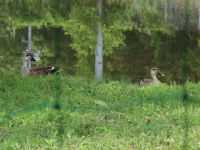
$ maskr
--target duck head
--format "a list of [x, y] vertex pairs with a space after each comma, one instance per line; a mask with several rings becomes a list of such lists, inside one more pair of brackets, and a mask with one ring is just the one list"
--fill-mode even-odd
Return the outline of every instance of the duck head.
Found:
[[41, 51], [35, 52], [29, 50], [25, 50], [27, 51], [24, 51], [24, 59], [30, 61], [34, 62], [40, 60], [40, 55]]
[[158, 68], [152, 68], [150, 72], [151, 75], [154, 76], [158, 75], [163, 76], [165, 76], [163, 73], [162, 74]]

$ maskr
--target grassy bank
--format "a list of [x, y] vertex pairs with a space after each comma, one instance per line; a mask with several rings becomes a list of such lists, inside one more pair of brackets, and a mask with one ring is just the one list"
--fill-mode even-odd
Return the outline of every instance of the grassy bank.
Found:
[[15, 77], [0, 77], [0, 84], [0, 149], [4, 150], [11, 149], [99, 149], [177, 149], [182, 149], [184, 141], [188, 142], [189, 149], [200, 149], [200, 92], [200, 84], [187, 83], [187, 87], [189, 95], [189, 100], [186, 113], [182, 100], [183, 88], [179, 86], [169, 86], [165, 85], [157, 86], [142, 87], [121, 81], [104, 81], [100, 83], [94, 80], [68, 76], [64, 77], [54, 76], [49, 76], [45, 77], [31, 77], [27, 78]]

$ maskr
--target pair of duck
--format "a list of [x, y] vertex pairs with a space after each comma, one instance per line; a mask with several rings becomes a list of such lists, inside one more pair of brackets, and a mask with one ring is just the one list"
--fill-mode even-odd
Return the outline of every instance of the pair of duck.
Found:
[[47, 74], [52, 74], [57, 73], [59, 69], [56, 67], [51, 67], [53, 66], [47, 67], [37, 67], [31, 68], [32, 63], [37, 61], [40, 60], [40, 55], [41, 51], [39, 51], [35, 53], [29, 50], [27, 50], [22, 53], [24, 53], [23, 60], [23, 64], [21, 68], [21, 75], [24, 76], [36, 75]]
[[[21, 68], [21, 75], [24, 76], [34, 75], [43, 74], [52, 74], [57, 73], [59, 69], [56, 67], [37, 67], [31, 68], [31, 64], [34, 62], [39, 60], [40, 59], [39, 54], [40, 56], [41, 51], [34, 53], [32, 51], [26, 50], [25, 52], [24, 50], [23, 64]], [[164, 74], [160, 72], [161, 71], [157, 68], [152, 68], [150, 71], [151, 79], [144, 79], [140, 80], [139, 84], [142, 85], [148, 85], [153, 84], [157, 85], [161, 83], [158, 79], [157, 76], [157, 75], [164, 76]]]

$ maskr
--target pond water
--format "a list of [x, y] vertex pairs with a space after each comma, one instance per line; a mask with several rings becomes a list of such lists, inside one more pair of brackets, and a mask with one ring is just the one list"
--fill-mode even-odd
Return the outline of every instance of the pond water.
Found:
[[[177, 31], [171, 36], [164, 35], [161, 33], [157, 33], [152, 36], [134, 31], [124, 32], [125, 38], [125, 45], [115, 48], [112, 53], [104, 56], [104, 76], [114, 79], [129, 79], [133, 82], [137, 82], [137, 80], [143, 77], [149, 77], [149, 68], [157, 66], [166, 76], [166, 78], [160, 78], [165, 82], [180, 82], [180, 76], [181, 50], [184, 45], [184, 40], [183, 31]], [[72, 41], [71, 37], [64, 34], [64, 31], [60, 28], [49, 27], [40, 29], [33, 28], [32, 33], [33, 45], [33, 49], [44, 49], [44, 53], [42, 56], [42, 60], [33, 66], [57, 66], [62, 69], [62, 72], [67, 74], [87, 76], [94, 75], [94, 68], [95, 58], [94, 54], [89, 55], [81, 58], [74, 49], [72, 49], [70, 45]], [[1, 75], [16, 75], [20, 74], [20, 68], [22, 64], [22, 52], [27, 48], [27, 43], [22, 42], [27, 38], [27, 28], [20, 29], [16, 29], [14, 36], [9, 32], [4, 32], [0, 33], [0, 67]], [[200, 78], [200, 50], [198, 46], [199, 32], [195, 31], [190, 33], [190, 40], [187, 60], [189, 67], [189, 79], [193, 81], [198, 81]], [[2, 27], [0, 31], [4, 31]]]

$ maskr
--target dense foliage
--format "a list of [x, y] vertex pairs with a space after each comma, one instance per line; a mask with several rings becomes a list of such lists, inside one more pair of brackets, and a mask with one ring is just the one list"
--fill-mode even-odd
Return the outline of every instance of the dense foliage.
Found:
[[[15, 1], [12, 0], [8, 1], [0, 1], [2, 15], [1, 15], [2, 21], [7, 24], [7, 26], [16, 28], [29, 26], [38, 27], [47, 27], [50, 25], [56, 27], [61, 27], [65, 30], [66, 34], [69, 34], [72, 38], [72, 42], [71, 46], [77, 51], [79, 55], [88, 55], [89, 52], [93, 54], [96, 52], [94, 50], [96, 46], [96, 39], [97, 21], [98, 19], [96, 7], [96, 3], [92, 0], [87, 0], [65, 1], [61, 0], [57, 1], [49, 0], [39, 1], [41, 0], [31, 1], [23, 1], [19, 0]], [[103, 26], [105, 46], [106, 51], [110, 50], [114, 47], [118, 46], [119, 44], [123, 43], [123, 38], [122, 31], [126, 30], [131, 29], [131, 21], [130, 14], [126, 11], [125, 6], [116, 5], [112, 6], [105, 4], [104, 11], [104, 15]], [[108, 51], [104, 53], [109, 53]]]
[[[181, 49], [183, 48], [184, 38], [182, 34], [183, 30], [174, 30], [173, 26], [178, 27], [179, 23], [184, 23], [184, 18], [185, 10], [183, 9], [184, 1], [169, 0], [167, 4], [161, 0], [150, 1], [144, 0], [125, 0], [121, 1], [117, 0], [106, 0], [103, 4], [103, 16], [100, 20], [97, 11], [96, 1], [90, 0], [60, 0], [56, 1], [52, 0], [32, 0], [28, 1], [24, 0], [0, 0], [0, 19], [0, 41], [1, 45], [0, 50], [0, 59], [1, 63], [0, 70], [1, 74], [18, 74], [20, 69], [22, 52], [26, 47], [24, 43], [21, 43], [21, 39], [27, 35], [26, 30], [27, 26], [33, 26], [33, 37], [34, 49], [45, 49], [45, 56], [50, 57], [41, 63], [45, 65], [55, 63], [53, 57], [58, 57], [59, 61], [57, 65], [67, 72], [85, 75], [94, 75], [94, 59], [97, 40], [97, 22], [101, 21], [104, 38], [104, 54], [105, 58], [104, 65], [105, 74], [117, 75], [121, 76], [129, 74], [133, 80], [148, 75], [148, 70], [144, 70], [153, 66], [161, 68], [167, 73], [170, 80], [180, 81], [179, 67], [180, 69]], [[188, 57], [190, 77], [191, 81], [196, 81], [200, 78], [199, 71], [200, 62], [198, 58], [199, 54], [199, 32], [195, 30], [190, 32], [190, 43], [188, 47], [189, 53]], [[190, 12], [190, 19], [198, 21], [196, 9], [198, 5], [198, 0], [193, 0], [188, 3], [188, 9]], [[14, 38], [9, 36], [15, 29], [16, 37]], [[174, 17], [167, 20], [165, 16]], [[55, 49], [56, 45], [60, 45]]]

